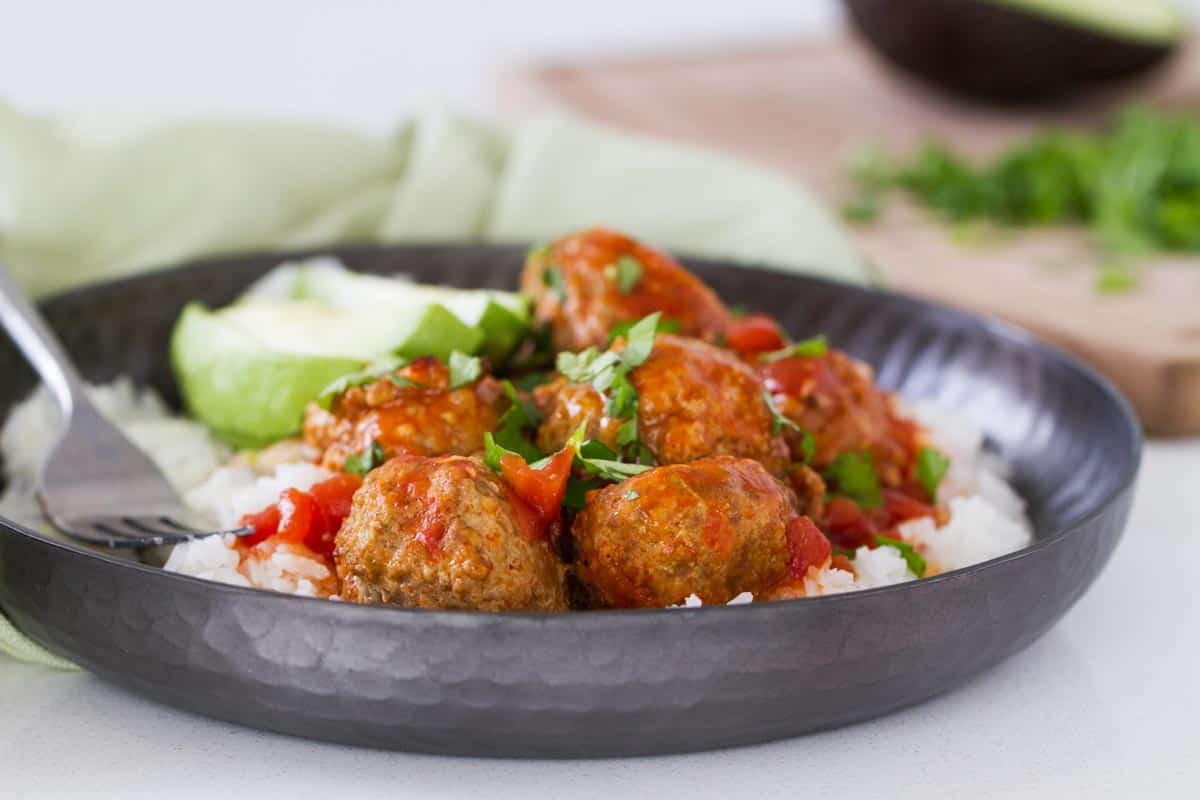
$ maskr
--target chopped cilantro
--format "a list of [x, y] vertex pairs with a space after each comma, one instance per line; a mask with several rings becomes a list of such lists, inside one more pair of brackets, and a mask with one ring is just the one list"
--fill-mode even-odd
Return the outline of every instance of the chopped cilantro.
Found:
[[635, 490], [631, 489], [625, 492], [624, 497], [627, 501], [634, 501], [638, 499], [641, 495]]
[[918, 578], [924, 577], [927, 567], [924, 557], [913, 548], [910, 543], [876, 534], [874, 538], [877, 545], [892, 547], [899, 551], [911, 572]]
[[525, 391], [531, 391], [538, 386], [548, 383], [553, 377], [548, 373], [541, 371], [533, 371], [511, 381], [515, 387]]
[[453, 390], [478, 380], [482, 372], [482, 363], [479, 357], [470, 356], [456, 350], [451, 352], [449, 360], [450, 381], [449, 388]]
[[648, 358], [653, 348], [656, 333], [661, 316], [661, 312], [655, 312], [640, 320], [630, 328], [626, 336], [626, 347], [621, 353], [621, 363], [628, 370], [640, 365]]
[[377, 440], [373, 440], [371, 444], [358, 453], [349, 455], [345, 459], [343, 467], [344, 472], [364, 476], [373, 469], [383, 464], [386, 459], [385, 452]]
[[492, 433], [489, 432], [484, 434], [485, 456], [485, 462], [489, 467], [498, 472], [501, 470], [501, 462], [504, 457], [508, 455], [515, 455], [525, 460], [521, 454], [505, 447], [497, 442]]
[[931, 501], [935, 501], [937, 497], [937, 490], [950, 465], [950, 460], [945, 454], [935, 448], [925, 447], [918, 452], [916, 463], [916, 476], [918, 481], [925, 489]]
[[542, 272], [541, 276], [542, 284], [555, 292], [560, 301], [566, 299], [566, 292], [565, 283], [561, 269], [555, 266], [549, 266]]
[[493, 441], [508, 452], [514, 452], [520, 455], [527, 461], [533, 461], [542, 458], [542, 454], [526, 437], [525, 431], [536, 428], [540, 421], [540, 415], [531, 402], [521, 396], [511, 382], [505, 380], [502, 384], [503, 390], [510, 401], [510, 406], [500, 418], [498, 427], [493, 436]]
[[588, 492], [604, 487], [606, 482], [597, 478], [579, 478], [572, 476], [568, 479], [563, 503], [566, 507], [578, 510], [583, 508], [586, 504], [586, 496]]
[[407, 360], [397, 356], [386, 356], [370, 363], [364, 369], [341, 376], [326, 386], [320, 393], [317, 400], [321, 407], [327, 410], [330, 406], [334, 397], [342, 394], [350, 388], [368, 384], [385, 375], [389, 375], [406, 364]]
[[619, 482], [652, 468], [650, 465], [617, 461], [618, 455], [600, 441], [584, 439], [589, 421], [585, 420], [576, 430], [567, 442], [567, 446], [573, 448], [575, 453], [575, 465], [591, 476], [613, 482]]
[[816, 452], [816, 440], [814, 435], [810, 432], [804, 432], [801, 442], [801, 447], [804, 458], [803, 464], [811, 464]]
[[769, 390], [764, 390], [763, 395], [764, 401], [769, 411], [772, 418], [772, 434], [778, 434], [787, 427], [795, 430], [799, 430], [799, 426], [793, 421], [782, 414], [778, 408], [772, 395]]
[[622, 295], [629, 294], [640, 281], [643, 274], [643, 265], [636, 257], [629, 255], [623, 255], [613, 264], [606, 268], [606, 272], [614, 282]]
[[631, 444], [638, 441], [638, 422], [636, 416], [622, 423], [617, 432], [617, 442], [619, 446], [623, 446]]
[[840, 454], [826, 470], [824, 476], [834, 484], [838, 493], [847, 497], [866, 509], [878, 507], [882, 504], [882, 493], [875, 470], [872, 455], [868, 452], [859, 453], [845, 452]]
[[[634, 325], [639, 321], [636, 320], [630, 320], [617, 323], [612, 326], [609, 333], [608, 342], [609, 347], [618, 338], [626, 336]], [[677, 320], [669, 318], [660, 318], [656, 326], [656, 333], [664, 333], [669, 334], [678, 332], [682, 327], [681, 323]]]
[[833, 554], [842, 556], [851, 561], [855, 559], [856, 551], [852, 549], [845, 548], [834, 546], [832, 549]]
[[769, 363], [792, 357], [818, 357], [824, 355], [828, 349], [827, 341], [824, 335], [819, 335], [789, 345], [781, 349], [759, 355], [759, 361]]

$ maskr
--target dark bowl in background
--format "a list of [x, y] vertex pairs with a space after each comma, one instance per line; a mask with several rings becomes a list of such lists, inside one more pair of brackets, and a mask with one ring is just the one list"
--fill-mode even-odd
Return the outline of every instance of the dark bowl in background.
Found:
[[[797, 337], [823, 331], [839, 346], [876, 365], [881, 382], [911, 398], [938, 401], [984, 426], [997, 450], [1013, 464], [1015, 484], [1029, 502], [1038, 541], [1022, 552], [918, 582], [859, 593], [770, 604], [699, 609], [541, 614], [445, 612], [357, 606], [209, 583], [46, 538], [7, 520], [0, 520], [0, 607], [31, 638], [116, 683], [180, 708], [258, 728], [350, 744], [436, 753], [536, 757], [603, 756], [678, 752], [766, 741], [875, 717], [946, 691], [1029, 645], [1063, 615], [1101, 572], [1125, 526], [1140, 456], [1140, 433], [1129, 408], [1108, 383], [1069, 357], [1009, 326], [907, 297], [713, 261], [687, 260], [726, 300], [772, 313]], [[84, 373], [93, 382], [127, 374], [176, 399], [165, 346], [176, 315], [190, 299], [221, 305], [284, 257], [265, 254], [227, 258], [78, 290], [50, 298], [42, 307]], [[524, 253], [519, 247], [433, 245], [332, 250], [354, 269], [384, 273], [404, 270], [420, 280], [463, 286], [513, 287]], [[0, 342], [0, 414], [34, 387], [32, 375], [9, 341]]]
[[1113, 81], [1136, 77], [1163, 64], [1176, 49], [1178, 39], [1160, 41], [1124, 36], [1009, 7], [991, 0], [843, 0], [853, 27], [891, 65], [932, 85], [977, 99], [1010, 104], [1041, 103]]

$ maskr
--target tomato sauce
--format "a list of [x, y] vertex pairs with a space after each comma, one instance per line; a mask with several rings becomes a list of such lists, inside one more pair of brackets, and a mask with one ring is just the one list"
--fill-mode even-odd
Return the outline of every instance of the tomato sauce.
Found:
[[501, 458], [500, 464], [502, 477], [512, 492], [518, 523], [527, 538], [545, 538], [553, 524], [559, 519], [574, 456], [572, 450], [564, 448], [550, 459], [549, 463], [541, 469], [532, 468], [518, 455], [508, 454]]
[[820, 567], [830, 558], [832, 551], [831, 542], [808, 516], [797, 516], [788, 521], [786, 530], [789, 558], [789, 576], [797, 580], [803, 578], [810, 567]]
[[258, 512], [242, 516], [239, 525], [253, 527], [253, 533], [239, 538], [238, 545], [247, 550], [272, 537], [279, 540], [303, 544], [315, 553], [328, 557], [332, 556], [337, 533], [350, 510], [354, 494], [361, 485], [362, 479], [352, 474], [341, 474], [312, 486], [308, 491], [290, 488], [283, 491], [278, 501]]

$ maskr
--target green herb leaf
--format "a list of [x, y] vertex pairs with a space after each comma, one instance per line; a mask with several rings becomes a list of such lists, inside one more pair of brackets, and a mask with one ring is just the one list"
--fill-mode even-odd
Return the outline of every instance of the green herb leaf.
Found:
[[458, 351], [452, 351], [449, 358], [450, 383], [448, 387], [452, 390], [474, 382], [482, 375], [482, 363], [480, 358], [462, 353]]
[[521, 376], [510, 381], [515, 387], [524, 391], [531, 391], [537, 387], [552, 381], [552, 374], [542, 371], [534, 371]]
[[796, 423], [782, 414], [778, 408], [772, 395], [769, 390], [764, 390], [763, 395], [764, 401], [769, 411], [772, 418], [772, 435], [778, 434], [787, 427], [799, 431], [799, 427]]
[[789, 345], [781, 349], [760, 355], [759, 360], [765, 363], [769, 363], [792, 357], [817, 357], [825, 355], [828, 349], [827, 339], [823, 334]]
[[619, 365], [622, 359], [615, 353], [607, 350], [603, 353], [592, 347], [578, 353], [560, 352], [556, 358], [556, 369], [573, 383], [593, 383], [603, 379], [606, 389], [611, 383], [611, 375], [607, 375]]
[[832, 549], [833, 554], [840, 555], [852, 561], [855, 559], [856, 551], [852, 549], [845, 548], [834, 546]]
[[617, 432], [617, 441], [618, 445], [623, 447], [638, 441], [638, 422], [636, 416], [622, 423]]
[[[621, 337], [627, 336], [632, 327], [637, 324], [638, 320], [630, 320], [614, 324], [610, 329], [607, 343], [610, 347], [614, 341]], [[661, 318], [656, 325], [656, 333], [663, 334], [669, 334], [676, 333], [683, 327], [678, 320], [669, 318]]]
[[807, 465], [812, 463], [816, 450], [816, 440], [814, 435], [810, 432], [804, 432], [801, 441], [801, 448], [804, 459], [803, 463]]
[[371, 444], [361, 452], [347, 456], [344, 462], [343, 471], [349, 473], [364, 476], [375, 468], [383, 464], [386, 459], [384, 450], [377, 440], [373, 440]]
[[499, 473], [501, 469], [501, 462], [504, 456], [509, 455], [516, 455], [520, 456], [520, 454], [503, 446], [496, 441], [492, 433], [484, 433], [485, 456], [484, 460], [488, 467]]
[[626, 491], [624, 495], [625, 500], [632, 502], [640, 498], [640, 494], [635, 490], [631, 489]]
[[865, 509], [875, 508], [882, 504], [882, 493], [874, 466], [872, 455], [868, 452], [858, 453], [846, 452], [840, 454], [823, 474], [833, 484], [837, 492], [853, 500]]
[[643, 265], [636, 257], [629, 255], [624, 255], [606, 269], [621, 295], [629, 294], [641, 280], [643, 273]]
[[[407, 364], [407, 360], [397, 356], [385, 356], [370, 363], [364, 369], [341, 376], [326, 386], [320, 393], [317, 400], [321, 407], [328, 410], [334, 397], [341, 395], [350, 388], [371, 383], [385, 375], [389, 375]], [[402, 380], [399, 376], [393, 376]]]
[[938, 488], [950, 466], [950, 459], [939, 450], [929, 447], [924, 447], [918, 453], [916, 463], [916, 476], [918, 481], [925, 489], [931, 501], [936, 501]]
[[529, 463], [542, 458], [543, 454], [535, 447], [526, 435], [526, 431], [535, 429], [540, 422], [540, 415], [532, 403], [521, 396], [510, 381], [503, 381], [501, 385], [510, 402], [510, 406], [500, 418], [498, 427], [493, 436], [494, 442], [505, 450], [519, 454]]
[[892, 547], [898, 550], [906, 563], [909, 570], [918, 578], [924, 577], [927, 567], [927, 563], [923, 556], [914, 549], [909, 543], [880, 535], [874, 535], [876, 545]]
[[626, 342], [625, 348], [620, 354], [622, 364], [627, 371], [644, 363], [652, 351], [658, 326], [661, 316], [661, 312], [655, 312], [641, 319], [630, 328], [625, 338]]
[[554, 291], [560, 301], [566, 300], [566, 291], [565, 282], [561, 268], [554, 266], [548, 266], [543, 271], [541, 275], [541, 279], [544, 286]]
[[606, 485], [605, 481], [598, 478], [580, 478], [572, 476], [568, 478], [563, 504], [568, 508], [578, 510], [584, 508], [586, 504], [586, 496], [588, 492], [602, 488]]

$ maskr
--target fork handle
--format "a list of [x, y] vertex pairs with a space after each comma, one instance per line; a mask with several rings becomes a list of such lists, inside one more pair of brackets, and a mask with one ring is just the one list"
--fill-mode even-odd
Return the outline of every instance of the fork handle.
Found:
[[43, 318], [5, 267], [0, 263], [0, 322], [50, 390], [66, 417], [84, 400], [82, 379], [60, 343]]

